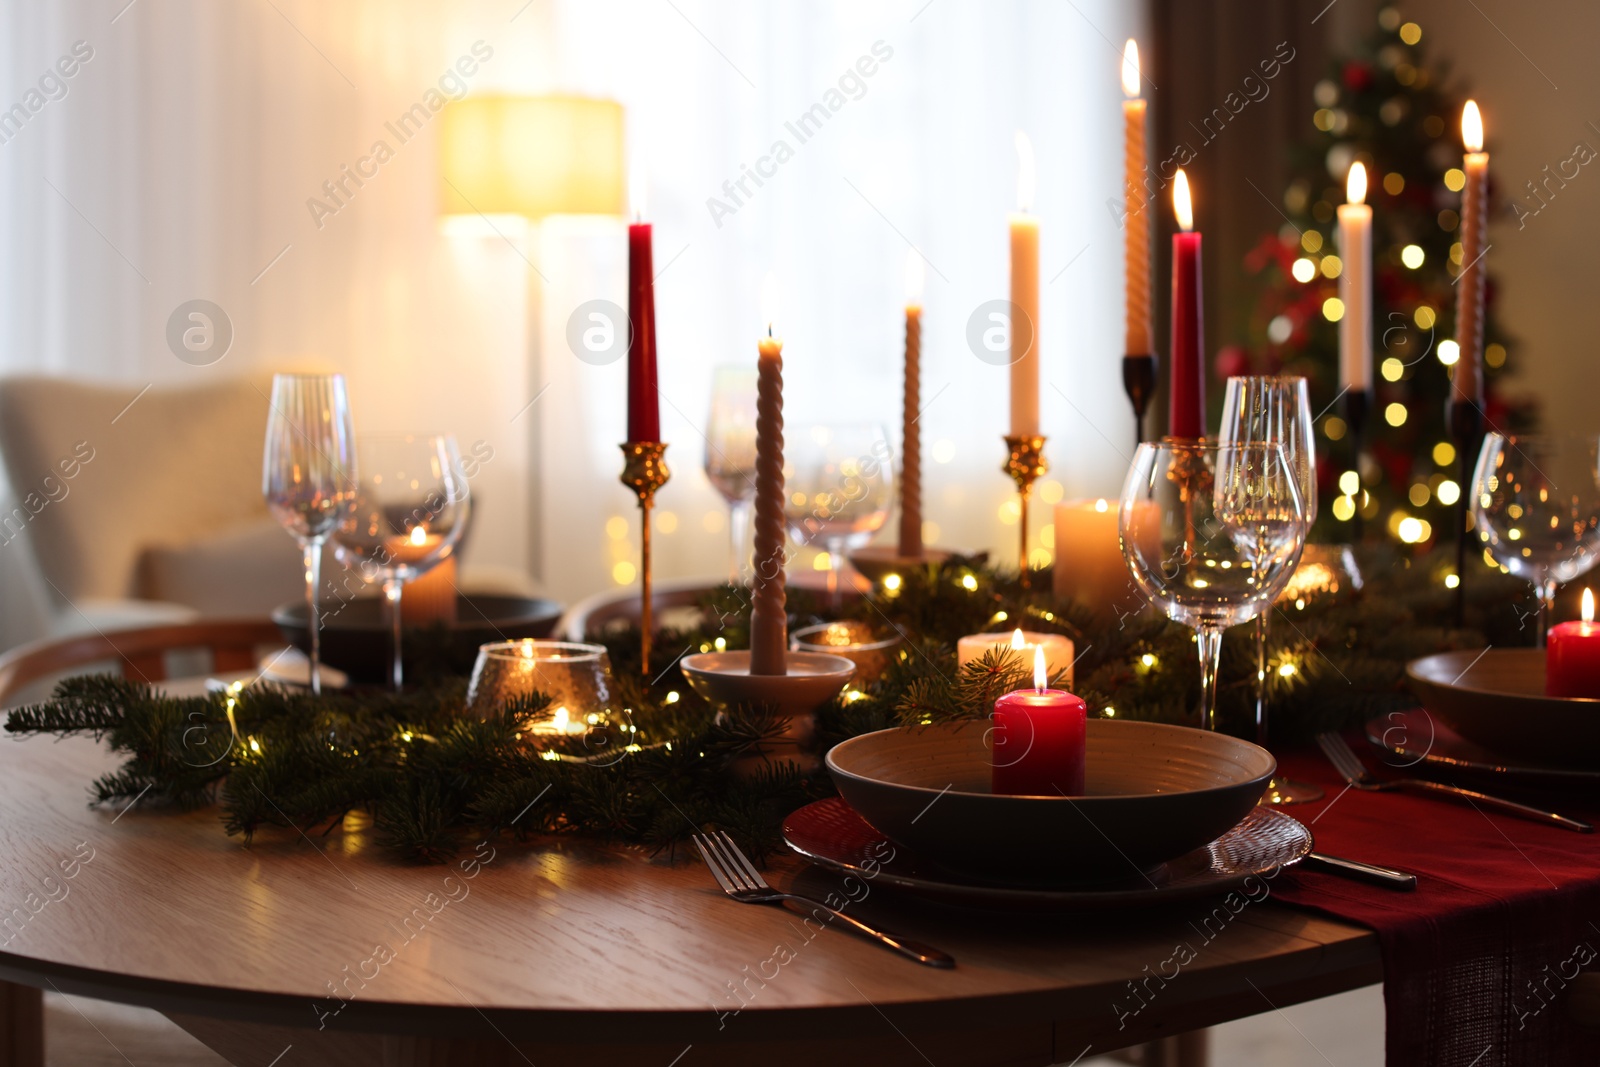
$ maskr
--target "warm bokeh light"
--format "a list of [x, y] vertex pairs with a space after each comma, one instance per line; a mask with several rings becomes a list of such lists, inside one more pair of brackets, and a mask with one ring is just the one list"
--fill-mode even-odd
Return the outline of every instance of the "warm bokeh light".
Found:
[[1192, 201], [1188, 179], [1184, 170], [1179, 167], [1174, 180], [1173, 200], [1176, 217], [1181, 229], [1186, 232], [1194, 230]]
[[1425, 263], [1425, 252], [1419, 245], [1409, 244], [1402, 249], [1400, 256], [1402, 263], [1409, 269], [1418, 269]]
[[1482, 152], [1484, 141], [1484, 128], [1481, 114], [1475, 100], [1468, 100], [1464, 106], [1462, 116], [1462, 134], [1464, 146], [1468, 152], [1477, 153]]
[[1316, 264], [1310, 258], [1302, 257], [1295, 260], [1292, 266], [1291, 271], [1294, 278], [1301, 283], [1309, 283], [1315, 278], [1318, 272]]
[[1036, 184], [1036, 165], [1034, 152], [1029, 137], [1019, 129], [1015, 134], [1015, 145], [1018, 157], [1017, 195], [1019, 212], [1027, 212], [1031, 210], [1035, 198]]
[[1347, 203], [1358, 205], [1364, 203], [1368, 187], [1367, 173], [1364, 164], [1358, 161], [1351, 166], [1347, 179]]
[[925, 275], [923, 259], [915, 249], [909, 249], [907, 255], [905, 273], [905, 292], [907, 307], [921, 307]]
[[1458, 342], [1452, 339], [1447, 339], [1440, 342], [1437, 352], [1437, 356], [1440, 363], [1446, 366], [1453, 366], [1459, 361], [1460, 351]]
[[443, 112], [439, 141], [441, 214], [450, 215], [517, 215], [535, 219], [554, 214], [621, 215], [625, 207], [624, 114], [620, 102], [571, 96], [528, 97], [484, 95], [453, 102]]
[[1121, 74], [1124, 93], [1128, 98], [1137, 98], [1140, 94], [1141, 70], [1138, 49], [1135, 40], [1130, 38], [1126, 42], [1123, 54], [1122, 70]]

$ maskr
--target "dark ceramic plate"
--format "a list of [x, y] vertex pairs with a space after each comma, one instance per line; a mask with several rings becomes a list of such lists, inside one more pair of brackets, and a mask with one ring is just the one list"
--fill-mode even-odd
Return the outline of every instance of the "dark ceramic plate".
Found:
[[[496, 641], [549, 636], [562, 614], [562, 606], [551, 600], [501, 595], [463, 595], [458, 598], [458, 617], [443, 653], [452, 661], [444, 666], [464, 675], [471, 671], [479, 645]], [[388, 676], [391, 653], [389, 624], [382, 598], [359, 598], [335, 606], [324, 616], [321, 643], [323, 661], [348, 673], [354, 683], [381, 684]], [[286, 640], [303, 651], [309, 652], [306, 605], [297, 602], [277, 608], [271, 616]]]
[[1544, 649], [1491, 649], [1443, 653], [1411, 661], [1407, 666], [1407, 681], [1425, 708], [1462, 737], [1503, 756], [1534, 764], [1586, 770], [1600, 768], [1600, 699], [1546, 697]]
[[1277, 765], [1271, 754], [1258, 746], [1217, 733], [1164, 724], [1098, 719], [1088, 722], [1086, 796], [996, 796], [989, 791], [992, 766], [987, 723], [978, 721], [886, 730], [858, 736], [836, 745], [827, 756], [827, 766], [842, 797], [869, 823], [888, 838], [947, 869], [989, 881], [1083, 884], [1126, 877], [1130, 869], [1149, 870], [1217, 839], [1242, 820], [1257, 803]]
[[1152, 905], [1218, 894], [1247, 885], [1251, 877], [1265, 882], [1309, 853], [1313, 846], [1312, 834], [1299, 821], [1275, 809], [1252, 807], [1239, 823], [1211, 843], [1143, 873], [1128, 866], [1126, 877], [1098, 886], [1061, 888], [992, 884], [951, 872], [878, 833], [840, 797], [811, 803], [789, 815], [783, 825], [784, 840], [794, 852], [824, 868], [853, 875], [944, 903], [970, 907], [1041, 911], [1099, 910]]
[[1480, 783], [1495, 779], [1520, 782], [1532, 786], [1557, 789], [1577, 787], [1593, 791], [1600, 787], [1600, 768], [1588, 770], [1547, 766], [1503, 755], [1463, 737], [1425, 709], [1393, 712], [1368, 722], [1365, 729], [1368, 740], [1382, 752], [1381, 758], [1386, 766], [1400, 770], [1414, 769], [1431, 777], [1470, 778]]

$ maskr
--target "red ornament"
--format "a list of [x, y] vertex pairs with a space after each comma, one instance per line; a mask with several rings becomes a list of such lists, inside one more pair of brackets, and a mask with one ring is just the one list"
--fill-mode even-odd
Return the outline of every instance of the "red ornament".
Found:
[[1253, 361], [1250, 353], [1239, 345], [1227, 345], [1219, 351], [1215, 359], [1216, 376], [1224, 380], [1230, 377], [1245, 376], [1251, 374]]
[[1349, 61], [1343, 66], [1342, 79], [1347, 90], [1358, 93], [1371, 88], [1375, 81], [1372, 69], [1368, 64], [1356, 61]]

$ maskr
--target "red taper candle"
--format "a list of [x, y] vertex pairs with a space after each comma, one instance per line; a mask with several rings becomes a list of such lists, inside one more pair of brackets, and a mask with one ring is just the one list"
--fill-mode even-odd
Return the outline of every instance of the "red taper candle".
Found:
[[1188, 181], [1183, 169], [1178, 169], [1174, 185], [1174, 207], [1181, 230], [1172, 236], [1171, 335], [1169, 435], [1178, 438], [1200, 438], [1205, 436], [1205, 358], [1203, 338], [1201, 234], [1193, 230], [1193, 215]]
[[660, 441], [654, 293], [653, 286], [652, 227], [649, 223], [637, 222], [629, 226], [629, 321], [631, 326], [628, 356], [628, 442]]

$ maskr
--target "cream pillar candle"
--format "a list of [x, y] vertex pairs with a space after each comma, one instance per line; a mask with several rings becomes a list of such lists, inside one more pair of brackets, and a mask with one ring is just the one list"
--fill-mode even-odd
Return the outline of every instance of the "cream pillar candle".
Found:
[[1456, 336], [1459, 354], [1453, 377], [1452, 400], [1482, 406], [1483, 303], [1485, 290], [1484, 243], [1486, 217], [1488, 153], [1483, 152], [1484, 134], [1481, 116], [1476, 102], [1469, 100], [1463, 109], [1462, 130], [1466, 153], [1464, 159], [1465, 185], [1463, 191], [1460, 227], [1462, 252], [1461, 271], [1458, 277]]
[[1363, 391], [1370, 389], [1372, 382], [1372, 292], [1371, 247], [1372, 208], [1364, 203], [1367, 187], [1367, 177], [1364, 165], [1358, 161], [1351, 166], [1347, 182], [1347, 203], [1337, 208], [1341, 253], [1343, 260], [1339, 289], [1344, 311], [1340, 324], [1340, 385], [1346, 390]]
[[1074, 643], [1068, 638], [1058, 634], [1025, 631], [1018, 629], [1009, 633], [999, 632], [963, 636], [958, 641], [958, 667], [980, 659], [985, 653], [994, 648], [1009, 649], [1022, 658], [1016, 662], [1028, 667], [1033, 663], [1036, 647], [1043, 650], [1049, 676], [1054, 679], [1059, 672], [1064, 672], [1062, 685], [1070, 690], [1073, 683]]
[[1054, 591], [1058, 598], [1076, 602], [1099, 612], [1107, 612], [1125, 591], [1130, 579], [1121, 552], [1118, 528], [1118, 504], [1102, 498], [1094, 500], [1073, 500], [1056, 504], [1054, 511]]
[[1016, 141], [1019, 158], [1018, 187], [1018, 211], [1009, 217], [1010, 243], [1010, 299], [1013, 306], [1013, 319], [1010, 330], [1011, 352], [1010, 377], [1010, 434], [1019, 438], [1039, 435], [1039, 220], [1030, 213], [1036, 180], [1033, 151], [1027, 136], [1018, 130]]

